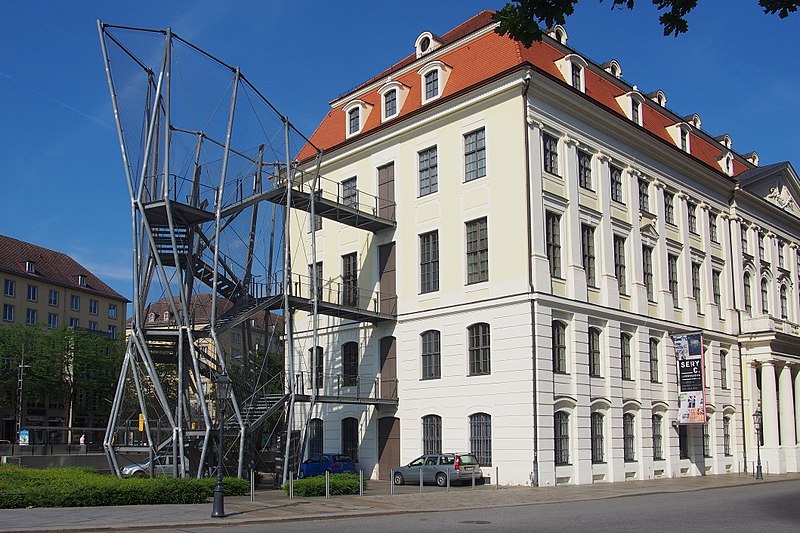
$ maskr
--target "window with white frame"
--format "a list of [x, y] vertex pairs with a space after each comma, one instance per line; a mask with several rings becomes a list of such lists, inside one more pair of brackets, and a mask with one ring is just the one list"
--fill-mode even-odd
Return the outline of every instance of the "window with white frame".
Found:
[[623, 380], [632, 380], [633, 373], [632, 370], [632, 336], [628, 333], [622, 333], [620, 337], [621, 345], [620, 354], [621, 352], [621, 371]]
[[97, 315], [98, 313], [98, 301], [94, 299], [90, 299], [89, 302], [89, 314], [93, 315]]
[[746, 312], [751, 313], [752, 311], [752, 295], [751, 278], [750, 274], [746, 272], [743, 277], [744, 299], [744, 304]]
[[632, 96], [631, 99], [631, 119], [634, 123], [638, 125], [642, 125], [642, 104], [637, 98]]
[[577, 148], [578, 164], [578, 183], [580, 187], [589, 190], [593, 190], [592, 167], [592, 156], [583, 150]]
[[650, 200], [649, 193], [649, 183], [646, 179], [640, 178], [638, 179], [639, 205], [639, 210], [645, 212], [649, 212], [649, 204]]
[[425, 100], [431, 100], [439, 96], [439, 70], [433, 70], [424, 75], [424, 90]]
[[663, 449], [663, 417], [659, 414], [652, 414], [652, 428], [653, 460], [664, 460]]
[[566, 329], [566, 324], [559, 320], [553, 320], [551, 327], [551, 334], [553, 365], [553, 373], [567, 373], [567, 352]]
[[419, 236], [420, 244], [420, 292], [423, 293], [438, 291], [439, 287], [439, 252], [438, 231], [430, 231]]
[[603, 440], [604, 426], [604, 417], [602, 413], [596, 411], [591, 414], [591, 457], [592, 463], [604, 463], [604, 444]]
[[28, 308], [27, 310], [26, 308], [26, 324], [29, 325], [35, 325], [37, 322], [37, 310]]
[[667, 258], [668, 274], [668, 287], [672, 295], [673, 303], [673, 307], [680, 308], [680, 300], [678, 280], [678, 256], [673, 254], [668, 254]]
[[713, 298], [714, 302], [717, 306], [721, 306], [721, 271], [712, 268], [712, 286]]
[[623, 436], [624, 458], [624, 462], [632, 462], [636, 460], [635, 449], [635, 415], [631, 413], [625, 413], [623, 416]]
[[653, 248], [644, 244], [642, 247], [643, 274], [647, 297], [648, 301], [654, 301], [654, 277], [652, 255], [653, 257]]
[[546, 246], [551, 276], [557, 278], [561, 278], [561, 253], [560, 230], [561, 217], [555, 213], [547, 211], [545, 216]]
[[721, 388], [727, 391], [728, 387], [728, 352], [725, 350], [720, 350], [720, 368]]
[[95, 321], [89, 321], [88, 328], [91, 331], [97, 331], [98, 329], [98, 323]]
[[34, 302], [38, 300], [38, 285], [28, 284], [27, 289], [27, 300], [30, 301]]
[[554, 137], [546, 133], [542, 133], [543, 155], [543, 161], [544, 171], [557, 176], [559, 175], [558, 152], [558, 140]]
[[576, 89], [583, 92], [583, 82], [582, 84], [583, 76], [583, 67], [576, 63], [571, 63], [571, 85]]
[[488, 281], [488, 233], [487, 220], [485, 217], [465, 223], [467, 252], [466, 256], [467, 262], [467, 284], [471, 284], [475, 283]]
[[784, 243], [778, 239], [776, 243], [778, 254], [778, 266], [781, 268], [785, 268], [785, 262]]
[[437, 147], [433, 146], [418, 152], [419, 193], [419, 196], [425, 196], [438, 191], [438, 164]]
[[341, 202], [346, 206], [356, 209], [359, 207], [359, 201], [357, 183], [357, 176], [343, 180], [340, 185], [341, 195]]
[[59, 293], [58, 291], [53, 289], [49, 289], [48, 294], [48, 305], [53, 306], [58, 306], [59, 302]]
[[588, 329], [589, 375], [592, 377], [601, 377], [601, 333], [599, 328], [593, 327]]
[[697, 205], [691, 202], [687, 202], [688, 229], [691, 234], [697, 234]]
[[486, 413], [477, 413], [469, 416], [470, 432], [470, 451], [478, 460], [480, 466], [492, 466], [492, 444], [491, 421], [491, 416]]
[[585, 271], [587, 285], [591, 287], [596, 287], [595, 257], [595, 228], [587, 224], [581, 224], [582, 265]]
[[397, 89], [392, 89], [383, 94], [384, 114], [384, 119], [390, 118], [394, 116], [398, 113], [397, 104]]
[[80, 296], [76, 295], [71, 295], [70, 298], [70, 310], [75, 311], [79, 311], [80, 309]]
[[14, 305], [8, 304], [3, 304], [3, 320], [7, 322], [14, 322]]
[[675, 225], [674, 202], [674, 193], [664, 192], [664, 202], [665, 222], [671, 224]]
[[623, 295], [627, 293], [626, 270], [626, 259], [625, 246], [626, 240], [624, 236], [618, 235], [614, 235], [613, 242], [614, 261], [615, 275], [617, 279], [619, 293]]
[[361, 110], [359, 107], [354, 107], [348, 111], [348, 133], [351, 135], [355, 134], [359, 132], [361, 128], [360, 114]]
[[699, 313], [702, 313], [701, 291], [700, 280], [700, 273], [701, 267], [700, 263], [692, 262], [691, 265], [692, 291], [693, 296], [697, 303], [697, 309]]
[[742, 249], [742, 253], [748, 254], [749, 252], [748, 247], [749, 249], [748, 236], [748, 229], [743, 222], [740, 228], [740, 237]]
[[116, 319], [117, 317], [117, 305], [115, 304], [109, 304], [108, 309], [108, 318], [111, 319]]
[[788, 306], [787, 293], [787, 289], [785, 285], [781, 285], [779, 294], [781, 318], [785, 320], [788, 319]]
[[70, 327], [73, 328], [78, 328], [79, 326], [79, 318], [75, 317], [70, 317]]
[[464, 135], [465, 178], [465, 181], [470, 181], [486, 176], [486, 161], [485, 132], [484, 128], [482, 128]]
[[48, 313], [48, 322], [47, 324], [49, 329], [54, 329], [58, 327], [58, 314], [54, 313]]
[[659, 367], [660, 363], [659, 356], [659, 340], [655, 338], [650, 338], [649, 343], [649, 357], [650, 377], [650, 381], [654, 383], [660, 383], [659, 372]]
[[422, 444], [423, 454], [437, 454], [441, 453], [442, 447], [442, 420], [440, 416], [436, 415], [427, 415], [422, 418]]
[[16, 292], [16, 284], [15, 280], [5, 279], [4, 284], [4, 296], [14, 297]]
[[624, 204], [622, 175], [622, 169], [612, 164], [610, 166], [610, 192], [612, 200]]
[[441, 336], [439, 331], [435, 330], [429, 330], [421, 333], [421, 346], [422, 352], [421, 356], [422, 362], [422, 379], [437, 379], [441, 377], [440, 346], [440, 340]]
[[717, 220], [717, 213], [709, 210], [708, 215], [709, 235], [711, 242], [715, 243], [719, 243], [718, 227]]
[[761, 310], [763, 314], [769, 314], [769, 299], [768, 282], [766, 278], [762, 278], [761, 283]]

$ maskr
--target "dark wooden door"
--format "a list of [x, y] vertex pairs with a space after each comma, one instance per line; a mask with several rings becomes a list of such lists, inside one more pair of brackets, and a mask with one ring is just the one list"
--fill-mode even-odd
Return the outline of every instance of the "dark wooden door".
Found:
[[379, 312], [389, 314], [397, 314], [396, 304], [397, 302], [396, 289], [396, 274], [395, 251], [395, 242], [379, 246], [379, 274], [380, 278], [379, 287]]
[[394, 163], [392, 162], [382, 167], [378, 168], [378, 216], [391, 220], [395, 220], [395, 202], [394, 179]]
[[379, 480], [390, 480], [391, 469], [400, 466], [400, 420], [395, 417], [379, 418]]
[[382, 338], [380, 342], [381, 364], [380, 398], [384, 398], [393, 399], [397, 398], [397, 381], [396, 358], [396, 338], [391, 336]]

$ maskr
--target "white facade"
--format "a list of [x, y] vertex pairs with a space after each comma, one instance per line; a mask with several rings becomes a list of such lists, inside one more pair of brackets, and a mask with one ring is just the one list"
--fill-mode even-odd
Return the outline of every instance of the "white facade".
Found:
[[[752, 412], [760, 396], [765, 426], [763, 455], [769, 472], [797, 471], [800, 433], [800, 369], [798, 274], [800, 223], [795, 204], [799, 182], [790, 166], [757, 168], [735, 153], [739, 177], [727, 176], [725, 157], [716, 169], [683, 152], [679, 133], [673, 143], [647, 129], [660, 104], [637, 96], [638, 115], [614, 113], [579, 93], [607, 84], [619, 87], [624, 103], [631, 88], [601, 68], [582, 60], [579, 91], [571, 87], [569, 65], [558, 65], [562, 80], [524, 63], [449, 94], [447, 90], [377, 129], [367, 123], [327, 152], [321, 172], [334, 185], [356, 177], [359, 191], [379, 196], [378, 169], [393, 164], [396, 228], [371, 233], [325, 219], [316, 234], [316, 261], [322, 262], [323, 291], [342, 282], [343, 256], [356, 252], [359, 289], [372, 293], [382, 285], [379, 246], [395, 242], [397, 319], [372, 325], [320, 315], [318, 345], [324, 349], [323, 395], [355, 393], [343, 385], [343, 344], [358, 342], [358, 395], [377, 394], [382, 370], [381, 339], [396, 338], [397, 407], [317, 403], [308, 417], [308, 404], [297, 405], [296, 428], [309, 418], [322, 419], [324, 451], [343, 451], [342, 418], [358, 419], [358, 460], [372, 477], [388, 478], [386, 451], [379, 429], [381, 417], [399, 419], [399, 456], [394, 466], [407, 463], [425, 451], [424, 417], [439, 416], [442, 451], [469, 451], [489, 442], [491, 463], [483, 471], [491, 477], [498, 467], [501, 483], [551, 485], [618, 481], [737, 472], [755, 458]], [[703, 332], [708, 424], [681, 428], [677, 424], [677, 373], [670, 334]], [[427, 61], [441, 61], [450, 84], [457, 82], [467, 44], [479, 55], [483, 40], [503, 40], [488, 26], [452, 40], [390, 73], [413, 101], [425, 89], [404, 81], [423, 72]], [[307, 314], [296, 313], [295, 373], [303, 372], [306, 393], [311, 387], [312, 324]], [[309, 213], [293, 212], [292, 251], [295, 272], [312, 264]], [[334, 111], [375, 94], [384, 99], [388, 74], [333, 103]], [[751, 306], [744, 310], [744, 272], [751, 272]], [[490, 437], [471, 438], [471, 420], [484, 430], [490, 416]], [[743, 222], [750, 227], [749, 251], [743, 253], [739, 227]], [[694, 128], [691, 151], [711, 138]], [[436, 188], [432, 187], [430, 149], [436, 148]], [[554, 324], [563, 329], [563, 351], [554, 343]], [[761, 307], [760, 280], [767, 280], [767, 309]], [[755, 234], [764, 236], [766, 257], [760, 258]], [[550, 40], [548, 46], [572, 58], [567, 47]], [[579, 177], [589, 156], [590, 184]], [[475, 150], [476, 131], [481, 133], [485, 148]], [[433, 231], [438, 260], [431, 259]], [[777, 242], [786, 244], [779, 260]], [[653, 255], [646, 267], [645, 248]]]

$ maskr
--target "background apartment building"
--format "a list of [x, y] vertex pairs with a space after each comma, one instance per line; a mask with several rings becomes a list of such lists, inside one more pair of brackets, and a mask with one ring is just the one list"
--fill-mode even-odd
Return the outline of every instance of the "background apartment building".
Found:
[[[298, 313], [293, 364], [322, 395], [353, 387], [379, 387], [396, 379], [398, 405], [300, 404], [297, 420], [309, 420], [310, 450], [353, 453], [372, 476], [388, 479], [390, 469], [427, 452], [472, 450], [486, 467], [498, 466], [503, 483], [553, 485], [737, 472], [756, 457], [752, 412], [764, 411], [763, 456], [768, 472], [797, 471], [800, 430], [800, 332], [798, 178], [788, 162], [760, 167], [757, 154], [734, 152], [730, 136], [705, 133], [698, 115], [685, 116], [670, 109], [663, 91], [644, 92], [625, 81], [617, 61], [595, 64], [567, 46], [567, 32], [559, 26], [529, 49], [497, 34], [487, 11], [440, 37], [426, 31], [413, 44], [416, 52], [335, 101], [310, 140], [324, 151], [322, 191], [358, 211], [376, 197], [378, 210], [390, 206], [396, 226], [365, 229], [299, 213], [291, 235], [294, 269], [317, 275], [319, 291], [334, 286], [396, 302], [396, 318], [366, 322], [321, 316], [315, 349], [311, 317]], [[678, 425], [676, 360], [671, 335], [700, 331], [704, 339], [707, 424]], [[307, 255], [315, 237], [316, 258]]]

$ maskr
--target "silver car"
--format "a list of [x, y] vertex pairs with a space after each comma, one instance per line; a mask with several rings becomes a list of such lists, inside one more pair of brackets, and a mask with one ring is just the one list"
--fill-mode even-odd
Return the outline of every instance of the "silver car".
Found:
[[469, 453], [443, 453], [441, 454], [427, 454], [419, 457], [408, 464], [394, 469], [393, 480], [394, 485], [401, 485], [405, 483], [419, 483], [421, 474], [423, 483], [434, 483], [442, 488], [447, 485], [448, 471], [451, 484], [457, 483], [464, 484], [471, 483], [474, 476], [475, 482], [481, 481], [483, 477], [479, 462], [475, 456]]
[[[158, 476], [169, 475], [173, 475], [174, 470], [173, 465], [173, 457], [170, 455], [164, 455], [155, 457], [154, 470], [154, 475]], [[123, 477], [146, 477], [150, 475], [150, 462], [148, 460], [141, 463], [136, 463], [125, 466], [121, 472]], [[186, 470], [188, 473], [188, 464]]]

